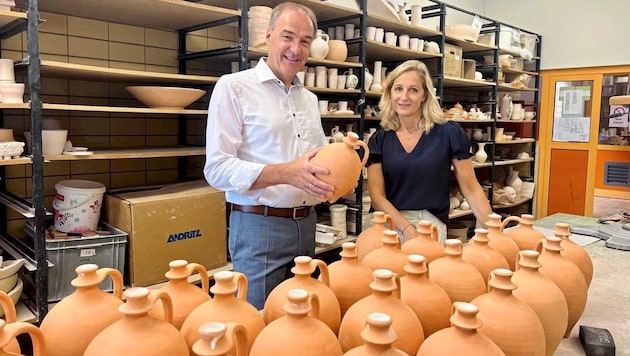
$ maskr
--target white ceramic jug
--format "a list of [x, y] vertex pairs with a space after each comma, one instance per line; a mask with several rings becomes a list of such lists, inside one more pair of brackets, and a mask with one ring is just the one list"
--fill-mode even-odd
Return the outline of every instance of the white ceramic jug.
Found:
[[329, 36], [321, 30], [317, 30], [316, 36], [313, 40], [311, 44], [310, 51], [310, 56], [319, 59], [323, 59], [327, 56], [329, 49], [328, 40], [329, 42]]

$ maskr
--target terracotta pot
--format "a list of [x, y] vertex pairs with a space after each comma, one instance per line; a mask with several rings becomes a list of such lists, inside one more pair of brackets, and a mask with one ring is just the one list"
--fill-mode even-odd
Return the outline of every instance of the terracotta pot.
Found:
[[545, 332], [546, 348], [546, 355], [550, 356], [554, 354], [561, 341], [565, 331], [568, 320], [568, 309], [566, 300], [560, 288], [549, 278], [539, 272], [541, 265], [538, 261], [539, 253], [533, 250], [525, 250], [519, 252], [516, 270], [512, 277], [512, 281], [519, 287], [513, 291], [513, 295], [529, 305], [537, 314], [543, 326]]
[[503, 233], [503, 226], [501, 222], [501, 216], [495, 213], [491, 213], [488, 220], [485, 225], [486, 225], [488, 232], [489, 246], [499, 251], [505, 258], [509, 265], [511, 270], [515, 270], [515, 265], [516, 257], [519, 251], [519, 247], [518, 246], [511, 237]]
[[342, 318], [349, 307], [357, 301], [371, 294], [370, 283], [373, 279], [372, 274], [372, 270], [358, 261], [356, 244], [351, 242], [342, 243], [341, 260], [331, 263], [328, 267], [330, 283], [330, 287], [336, 296], [340, 306]]
[[593, 277], [593, 263], [590, 257], [584, 248], [570, 240], [569, 236], [571, 235], [569, 228], [569, 224], [565, 223], [557, 223], [554, 233], [556, 237], [561, 238], [561, 246], [562, 248], [561, 255], [567, 258], [573, 262], [579, 267], [583, 274], [587, 283], [589, 287]]
[[[228, 356], [232, 355], [239, 356], [244, 356], [248, 355], [249, 349], [247, 343], [247, 336], [246, 329], [242, 325], [235, 323], [222, 323], [215, 322], [203, 324], [199, 328], [200, 339], [196, 341], [192, 348], [192, 355], [199, 356]], [[230, 353], [234, 348], [237, 353]]]
[[482, 294], [486, 293], [486, 283], [481, 274], [474, 265], [462, 259], [462, 241], [455, 239], [446, 240], [445, 257], [439, 258], [429, 264], [429, 279], [441, 287], [449, 296], [451, 303], [459, 301], [469, 302], [476, 297]]
[[440, 330], [428, 337], [421, 346], [417, 354], [419, 356], [448, 355], [487, 356], [494, 356], [505, 355], [503, 351], [488, 337], [478, 332], [478, 329], [482, 326], [482, 322], [477, 316], [479, 309], [473, 304], [462, 302], [457, 302], [453, 304], [455, 311], [453, 315], [450, 319], [452, 326], [448, 328]]
[[384, 313], [371, 313], [367, 319], [367, 324], [360, 334], [366, 344], [352, 349], [345, 353], [344, 356], [404, 356], [408, 354], [392, 346], [392, 344], [396, 341], [397, 335], [391, 327], [392, 321], [391, 317]]
[[[70, 282], [76, 288], [74, 292], [57, 303], [47, 314], [41, 323], [40, 328], [46, 340], [46, 353], [50, 356], [79, 356], [83, 355], [90, 342], [104, 329], [122, 318], [122, 314], [118, 310], [122, 303], [123, 278], [120, 271], [110, 268], [99, 268], [94, 264], [84, 264], [76, 268], [77, 277]], [[99, 289], [98, 285], [108, 277], [112, 279], [114, 289], [113, 294], [107, 293]]]
[[328, 42], [329, 50], [327, 56], [326, 54], [326, 59], [330, 60], [339, 61], [346, 61], [348, 51], [346, 43], [344, 40], [329, 40]]
[[[124, 293], [126, 302], [118, 308], [123, 315], [122, 319], [112, 324], [99, 333], [90, 343], [85, 351], [84, 356], [126, 355], [143, 356], [155, 355], [186, 356], [190, 354], [183, 336], [171, 323], [172, 319], [172, 306], [169, 295], [163, 291], [154, 291], [141, 287], [128, 288]], [[148, 312], [153, 308], [159, 298], [164, 308], [165, 321], [148, 316]]]
[[0, 319], [0, 356], [13, 356], [22, 355], [8, 351], [12, 347], [8, 346], [16, 339], [17, 335], [28, 334], [32, 343], [33, 356], [46, 356], [45, 339], [40, 329], [38, 329], [35, 325], [24, 322], [15, 322], [7, 324], [4, 320]]
[[[319, 299], [316, 293], [309, 294], [305, 289], [292, 289], [287, 291], [285, 297], [286, 301], [283, 307], [285, 314], [271, 322], [263, 329], [254, 342], [249, 356], [276, 356], [298, 355], [303, 356], [342, 355], [342, 349], [335, 335], [325, 323], [318, 319], [319, 313]], [[311, 311], [313, 316], [308, 316]]]
[[415, 354], [425, 338], [421, 323], [411, 308], [395, 296], [394, 292], [399, 290], [396, 277], [393, 272], [383, 269], [379, 269], [373, 272], [374, 281], [369, 285], [373, 291], [371, 295], [360, 300], [349, 308], [342, 321], [339, 332], [339, 340], [344, 351], [363, 345], [364, 341], [361, 336], [361, 331], [366, 324], [369, 315], [376, 312], [388, 314], [393, 320], [392, 327], [398, 338], [392, 345], [410, 355]]
[[418, 221], [417, 229], [419, 236], [406, 241], [402, 245], [401, 250], [407, 254], [419, 254], [425, 257], [428, 263], [429, 263], [436, 259], [445, 256], [444, 247], [438, 241], [438, 231], [437, 226], [433, 225], [430, 221], [424, 220]]
[[485, 281], [489, 278], [490, 272], [498, 268], [509, 269], [509, 265], [503, 255], [499, 251], [494, 249], [488, 245], [488, 230], [484, 229], [475, 229], [475, 234], [467, 245], [463, 247], [462, 260], [463, 260], [472, 264], [478, 269]]
[[567, 327], [565, 330], [564, 337], [569, 337], [573, 328], [583, 313], [586, 305], [588, 287], [583, 274], [576, 264], [567, 258], [561, 255], [561, 239], [556, 237], [546, 236], [545, 239], [538, 243], [536, 250], [540, 252], [539, 262], [543, 265], [538, 270], [544, 275], [550, 278], [562, 291], [565, 297], [568, 308], [568, 318]]
[[366, 266], [373, 270], [382, 269], [387, 269], [395, 273], [400, 277], [406, 275], [404, 267], [407, 263], [407, 254], [402, 251], [399, 244], [400, 240], [397, 232], [392, 230], [385, 230], [381, 238], [382, 246], [368, 253], [362, 262]]
[[449, 318], [452, 310], [452, 304], [448, 295], [443, 289], [429, 279], [427, 275], [428, 273], [427, 262], [424, 256], [415, 254], [408, 255], [408, 263], [405, 267], [406, 275], [400, 279], [401, 289], [401, 300], [409, 306], [415, 313], [422, 325], [425, 338], [431, 335], [437, 331], [450, 326]]
[[358, 259], [361, 263], [367, 253], [382, 246], [381, 238], [383, 237], [383, 232], [387, 229], [386, 224], [390, 230], [395, 230], [395, 225], [391, 216], [380, 211], [374, 211], [372, 219], [372, 226], [362, 231], [358, 236], [356, 240], [358, 251]]
[[[308, 256], [299, 256], [294, 259], [295, 266], [290, 270], [295, 276], [282, 282], [273, 289], [265, 302], [264, 307], [263, 318], [267, 324], [280, 317], [285, 314], [285, 310], [284, 306], [287, 301], [286, 297], [289, 290], [294, 289], [303, 289], [310, 293], [317, 294], [319, 301], [319, 319], [329, 326], [333, 333], [337, 334], [341, 319], [341, 312], [339, 303], [334, 293], [330, 288], [329, 272], [327, 266], [324, 261], [312, 258]], [[319, 268], [321, 280], [310, 277]]]
[[532, 214], [523, 214], [519, 217], [511, 216], [505, 219], [502, 224], [503, 229], [510, 221], [516, 221], [520, 224], [517, 227], [510, 229], [504, 232], [505, 235], [511, 237], [517, 244], [520, 250], [530, 249], [531, 250], [535, 248], [537, 243], [544, 238], [545, 234], [533, 228], [534, 219]]
[[[329, 144], [320, 149], [316, 155], [311, 161], [315, 165], [321, 166], [329, 169], [330, 174], [326, 175], [315, 174], [318, 178], [334, 186], [335, 188], [333, 193], [328, 199], [329, 202], [334, 202], [344, 195], [351, 191], [356, 184], [361, 174], [362, 169], [367, 161], [369, 154], [369, 149], [366, 143], [360, 140], [358, 134], [351, 132], [344, 138], [344, 142], [340, 142]], [[356, 148], [358, 146], [362, 147], [365, 151], [363, 155], [363, 160], [359, 158]]]
[[[256, 308], [246, 301], [247, 289], [248, 289], [247, 278], [243, 273], [228, 271], [219, 271], [214, 276], [215, 284], [210, 288], [210, 292], [214, 295], [213, 299], [209, 300], [198, 306], [191, 312], [185, 320], [181, 328], [181, 333], [184, 337], [188, 346], [191, 351], [194, 344], [199, 338], [199, 330], [201, 326], [209, 322], [229, 323], [233, 322], [243, 326], [246, 330], [247, 336], [247, 349], [249, 350], [255, 339], [265, 325], [263, 318]], [[232, 354], [238, 351], [234, 348], [238, 345], [233, 345]]]
[[[13, 323], [17, 321], [17, 314], [14, 302], [8, 294], [0, 290], [0, 305], [3, 309], [4, 313], [4, 319], [7, 324]], [[8, 341], [2, 348], [5, 351], [9, 353], [21, 354], [21, 350], [17, 339], [13, 338], [14, 339]]]
[[522, 355], [541, 356], [545, 355], [545, 335], [543, 325], [535, 312], [530, 306], [513, 295], [512, 291], [518, 287], [511, 280], [513, 272], [507, 269], [496, 269], [491, 272], [488, 284], [489, 292], [473, 299], [471, 303], [479, 307], [478, 317], [484, 322], [478, 331], [488, 337], [508, 355]]
[[[196, 263], [189, 263], [185, 260], [174, 260], [169, 263], [169, 271], [164, 274], [169, 281], [160, 289], [170, 294], [173, 306], [173, 325], [180, 329], [184, 321], [191, 311], [199, 305], [209, 300], [208, 288], [209, 284], [207, 276], [207, 271], [204, 266]], [[149, 313], [150, 316], [164, 320], [163, 308], [159, 299], [155, 306]], [[188, 277], [194, 272], [200, 273], [201, 281], [201, 288], [188, 282]]]

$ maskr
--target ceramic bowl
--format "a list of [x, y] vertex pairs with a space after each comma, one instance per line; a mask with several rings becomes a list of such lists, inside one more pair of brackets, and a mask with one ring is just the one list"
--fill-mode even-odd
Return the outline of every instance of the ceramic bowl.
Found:
[[24, 259], [10, 260], [1, 261], [1, 257], [0, 259], [1, 263], [0, 270], [0, 279], [3, 279], [13, 275], [17, 273], [18, 271], [23, 265], [25, 261]]
[[[15, 287], [7, 293], [14, 305], [17, 304], [18, 301], [22, 293], [23, 289], [23, 284], [22, 280], [18, 278]], [[3, 307], [0, 306], [0, 317], [2, 317], [5, 315], [5, 311]]]
[[25, 86], [24, 83], [16, 83], [0, 82], [0, 94], [2, 97], [2, 103], [24, 103], [23, 97], [24, 97]]
[[[68, 132], [68, 130], [58, 129], [60, 130], [42, 130], [42, 151], [44, 155], [58, 155], [62, 154], [66, 144]], [[28, 153], [32, 152], [31, 133], [25, 131], [24, 136], [26, 141]]]
[[183, 109], [197, 100], [205, 94], [205, 90], [191, 88], [175, 87], [145, 86], [128, 86], [126, 88], [133, 96], [144, 104], [151, 108], [168, 109]]

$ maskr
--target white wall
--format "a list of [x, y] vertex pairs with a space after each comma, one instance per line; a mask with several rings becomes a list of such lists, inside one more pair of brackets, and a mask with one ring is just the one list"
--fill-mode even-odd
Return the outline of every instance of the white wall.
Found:
[[[514, 26], [542, 35], [543, 39], [542, 46], [541, 69], [549, 69], [570, 68], [630, 64], [630, 1], [626, 0], [448, 0], [447, 3]], [[458, 14], [454, 11], [448, 11], [447, 23], [469, 23], [469, 18]], [[354, 8], [358, 8], [355, 0], [328, 0], [331, 2]], [[426, 5], [431, 2], [420, 0], [407, 0], [407, 6], [414, 4]]]

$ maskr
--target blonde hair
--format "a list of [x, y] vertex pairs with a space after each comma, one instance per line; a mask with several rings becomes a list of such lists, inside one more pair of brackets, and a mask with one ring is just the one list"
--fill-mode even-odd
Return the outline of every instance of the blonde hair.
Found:
[[273, 30], [276, 24], [278, 19], [283, 12], [288, 9], [292, 9], [300, 11], [306, 14], [309, 18], [313, 26], [313, 37], [317, 32], [318, 26], [316, 16], [312, 10], [304, 5], [292, 2], [283, 2], [273, 8], [272, 13], [270, 17], [270, 22], [269, 27]]
[[408, 60], [398, 66], [387, 75], [379, 105], [381, 112], [381, 119], [380, 126], [386, 130], [397, 130], [401, 125], [400, 120], [394, 109], [391, 96], [391, 91], [394, 82], [398, 77], [404, 73], [412, 71], [416, 72], [419, 78], [425, 93], [425, 97], [420, 108], [421, 113], [418, 127], [427, 133], [433, 128], [435, 124], [441, 124], [447, 121], [445, 117], [434, 93], [434, 89], [428, 69], [423, 62], [416, 60]]

